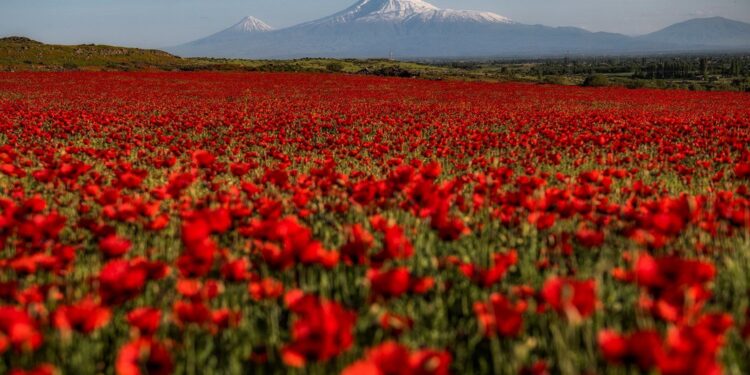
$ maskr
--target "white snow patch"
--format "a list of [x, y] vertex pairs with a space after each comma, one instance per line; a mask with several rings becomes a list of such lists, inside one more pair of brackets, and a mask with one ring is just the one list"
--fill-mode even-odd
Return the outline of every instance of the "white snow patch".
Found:
[[465, 10], [459, 10], [441, 9], [423, 0], [360, 0], [359, 2], [343, 11], [317, 21], [309, 22], [313, 24], [346, 23], [351, 22], [404, 22], [412, 20], [418, 20], [426, 22], [434, 21], [453, 22], [461, 22], [465, 21], [487, 23], [513, 23], [509, 18], [494, 13]]
[[239, 32], [264, 32], [271, 31], [274, 29], [272, 27], [261, 20], [252, 16], [248, 16], [243, 19], [229, 29]]

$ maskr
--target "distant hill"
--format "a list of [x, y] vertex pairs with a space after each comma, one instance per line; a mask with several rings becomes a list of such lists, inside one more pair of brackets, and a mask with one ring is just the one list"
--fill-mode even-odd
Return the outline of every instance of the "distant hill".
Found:
[[48, 45], [23, 37], [0, 38], [0, 69], [7, 70], [40, 70], [44, 71], [65, 70], [147, 70], [151, 69], [162, 70], [179, 69], [191, 64], [191, 62], [163, 51], [120, 47], [101, 45]]
[[[350, 73], [392, 76], [419, 76], [430, 78], [453, 76], [457, 77], [466, 75], [462, 70], [455, 70], [411, 62], [384, 60], [355, 60], [305, 59], [281, 61], [202, 58], [181, 58], [162, 51], [99, 45], [54, 45], [46, 44], [23, 37], [0, 38], [0, 71], [69, 71], [73, 70], [96, 71], [250, 71], [273, 72], [311, 72]], [[263, 32], [264, 25], [248, 18], [243, 23], [236, 25], [232, 31], [238, 33]]]
[[661, 43], [690, 48], [701, 47], [707, 49], [746, 49], [750, 48], [750, 24], [719, 17], [703, 18], [690, 20], [672, 25], [656, 32], [641, 37], [641, 39], [657, 43]]

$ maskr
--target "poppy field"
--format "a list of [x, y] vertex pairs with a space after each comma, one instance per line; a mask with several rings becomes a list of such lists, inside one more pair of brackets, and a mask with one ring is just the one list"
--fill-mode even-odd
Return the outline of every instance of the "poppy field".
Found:
[[750, 95], [739, 93], [584, 88], [529, 84], [437, 81], [344, 75], [249, 73], [69, 73], [0, 73], [0, 374], [336, 374], [353, 375], [536, 374], [748, 374], [750, 365]]

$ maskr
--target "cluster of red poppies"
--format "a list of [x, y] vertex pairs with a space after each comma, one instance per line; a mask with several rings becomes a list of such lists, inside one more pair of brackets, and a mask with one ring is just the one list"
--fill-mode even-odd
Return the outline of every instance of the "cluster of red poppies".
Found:
[[0, 74], [0, 374], [95, 373], [135, 374], [285, 372], [297, 368], [312, 374], [601, 373], [611, 368], [666, 374], [750, 373], [750, 307], [746, 305], [750, 270], [750, 98], [738, 93], [579, 88], [535, 85], [408, 80], [345, 75], [197, 73]]

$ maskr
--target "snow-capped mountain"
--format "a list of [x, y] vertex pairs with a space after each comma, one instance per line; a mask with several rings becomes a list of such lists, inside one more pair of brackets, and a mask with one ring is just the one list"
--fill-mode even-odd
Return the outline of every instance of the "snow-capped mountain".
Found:
[[[200, 56], [278, 59], [310, 57], [340, 57], [362, 58], [395, 56], [400, 58], [455, 57], [532, 57], [570, 55], [605, 55], [678, 51], [688, 51], [697, 44], [684, 43], [678, 44], [658, 38], [632, 37], [611, 33], [596, 33], [573, 27], [549, 27], [541, 25], [527, 25], [515, 22], [506, 17], [490, 12], [442, 9], [422, 0], [359, 0], [356, 4], [330, 16], [290, 27], [274, 30], [258, 19], [249, 17], [233, 27], [208, 37], [167, 50], [180, 56]], [[706, 45], [696, 45], [702, 49]]]
[[363, 0], [340, 12], [333, 15], [310, 23], [310, 24], [323, 23], [373, 22], [394, 21], [396, 22], [403, 21], [415, 15], [428, 12], [433, 12], [438, 10], [438, 8], [422, 0]]
[[[198, 46], [202, 45], [219, 44], [223, 45], [241, 43], [249, 36], [254, 34], [265, 33], [273, 31], [273, 28], [261, 20], [252, 16], [247, 16], [237, 23], [230, 27], [207, 37], [194, 42], [193, 43]], [[222, 53], [218, 53], [211, 56], [225, 56], [226, 54]]]
[[304, 25], [333, 23], [343, 23], [358, 22], [362, 23], [375, 22], [388, 22], [401, 23], [411, 21], [434, 22], [460, 22], [476, 22], [485, 23], [490, 22], [511, 23], [508, 18], [489, 12], [485, 12], [461, 10], [441, 9], [422, 0], [363, 0], [346, 9], [333, 15]]
[[245, 33], [250, 32], [264, 32], [271, 31], [274, 29], [264, 22], [259, 19], [252, 16], [248, 16], [243, 19], [239, 22], [231, 27], [229, 30], [237, 32], [241, 32]]

